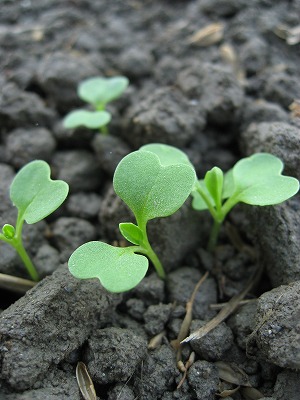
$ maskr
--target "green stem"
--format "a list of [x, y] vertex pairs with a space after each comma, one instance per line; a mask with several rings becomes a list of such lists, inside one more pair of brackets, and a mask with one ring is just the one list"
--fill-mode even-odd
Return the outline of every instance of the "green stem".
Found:
[[28, 273], [33, 281], [39, 281], [39, 276], [36, 269], [31, 260], [23, 245], [23, 243], [21, 237], [19, 239], [11, 243], [11, 245], [15, 248], [23, 262], [26, 268]]
[[[99, 128], [101, 134], [106, 135], [110, 134], [109, 133], [109, 131], [107, 125], [104, 125]], [[95, 106], [96, 111], [105, 111], [105, 108], [106, 104], [99, 104]]]
[[213, 252], [215, 250], [217, 242], [219, 235], [220, 230], [222, 223], [215, 219], [214, 218], [214, 223], [210, 233], [210, 235], [207, 249], [208, 249], [209, 252]]
[[109, 133], [109, 131], [107, 125], [103, 125], [105, 126], [102, 126], [98, 129], [100, 129], [100, 133], [104, 135], [108, 135]]
[[143, 243], [139, 246], [141, 250], [139, 252], [147, 256], [150, 260], [155, 268], [158, 275], [161, 279], [165, 279], [166, 275], [162, 264], [157, 255], [152, 248], [149, 242], [147, 233], [146, 228], [146, 223], [144, 222], [140, 222], [137, 220], [138, 225], [141, 230], [143, 234]]
[[10, 239], [6, 238], [3, 234], [0, 234], [0, 239], [11, 245], [16, 250], [23, 262], [32, 280], [36, 282], [39, 281], [39, 276], [36, 269], [24, 247], [21, 234], [22, 232], [22, 228], [24, 221], [19, 215], [17, 220], [16, 227], [16, 232], [14, 237]]

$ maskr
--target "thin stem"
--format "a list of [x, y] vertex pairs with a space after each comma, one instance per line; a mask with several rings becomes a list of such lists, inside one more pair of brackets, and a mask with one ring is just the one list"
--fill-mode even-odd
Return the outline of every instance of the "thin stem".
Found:
[[105, 126], [101, 126], [99, 129], [101, 134], [106, 135], [110, 134], [109, 133], [109, 131], [107, 125], [103, 125]]
[[141, 230], [142, 230], [143, 234], [143, 243], [139, 246], [141, 250], [139, 252], [147, 256], [150, 260], [155, 268], [158, 275], [161, 279], [165, 279], [166, 275], [162, 264], [157, 255], [152, 248], [149, 242], [147, 233], [146, 228], [146, 223], [141, 221], [137, 220], [138, 225]]
[[39, 281], [39, 276], [36, 269], [31, 260], [23, 245], [22, 239], [21, 237], [16, 240], [17, 241], [12, 241], [11, 245], [15, 248], [23, 262], [26, 268], [28, 273], [33, 281]]
[[220, 230], [222, 223], [215, 219], [214, 220], [213, 226], [211, 230], [209, 239], [208, 246], [207, 248], [209, 252], [213, 252], [215, 250], [217, 242], [219, 235]]
[[[108, 135], [109, 133], [109, 131], [107, 125], [102, 125], [104, 126], [99, 127], [100, 133], [104, 135]], [[96, 105], [96, 111], [105, 111], [105, 108], [106, 104], [100, 104]]]
[[13, 238], [9, 239], [4, 236], [5, 235], [0, 234], [0, 239], [4, 241], [14, 247], [17, 252], [22, 260], [26, 268], [28, 273], [33, 281], [39, 281], [39, 276], [36, 269], [24, 247], [22, 239], [22, 229], [24, 221], [20, 215], [18, 215], [16, 226], [16, 230], [15, 235]]
[[217, 217], [217, 213], [213, 205], [209, 199], [209, 198], [206, 194], [202, 189], [200, 185], [198, 183], [196, 186], [196, 189], [206, 204], [213, 218], [215, 219], [219, 218]]

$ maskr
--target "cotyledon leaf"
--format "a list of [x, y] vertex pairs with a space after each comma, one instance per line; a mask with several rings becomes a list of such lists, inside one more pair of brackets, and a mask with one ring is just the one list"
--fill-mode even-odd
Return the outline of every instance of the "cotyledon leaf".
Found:
[[118, 98], [124, 91], [127, 87], [129, 82], [127, 78], [123, 76], [117, 76], [113, 77], [106, 78], [100, 77], [93, 77], [85, 80], [79, 84], [78, 91], [78, 96], [83, 100], [87, 102], [96, 106], [99, 105], [104, 105], [113, 100]]
[[123, 248], [115, 247], [105, 243], [97, 241], [93, 241], [84, 244], [75, 250], [68, 261], [69, 271], [75, 277], [81, 279], [98, 278], [104, 288], [111, 292], [117, 293], [127, 291], [135, 287], [144, 277], [148, 269], [148, 260], [145, 256], [134, 253], [133, 247], [125, 247]]
[[111, 118], [110, 112], [102, 111], [91, 111], [79, 109], [80, 110], [75, 110], [71, 112], [64, 118], [63, 123], [64, 127], [70, 129], [82, 126], [92, 129], [96, 129], [106, 125], [110, 122]]
[[44, 161], [40, 160], [36, 160], [25, 165], [16, 175], [10, 187], [10, 197], [13, 203], [19, 209], [19, 218], [23, 219], [29, 224], [35, 223], [46, 217], [58, 208], [66, 198], [68, 193], [69, 188], [66, 182], [59, 180], [53, 180], [49, 177], [51, 172], [49, 165]]
[[261, 206], [278, 204], [288, 199], [298, 192], [299, 188], [299, 181], [293, 177], [285, 176], [281, 174], [284, 166], [281, 160], [275, 156], [267, 153], [258, 153], [238, 161], [233, 168], [233, 177], [235, 189], [233, 196], [238, 203], [238, 201], [253, 205], [257, 205]]
[[190, 194], [196, 179], [195, 171], [191, 166], [186, 164], [162, 165], [157, 155], [151, 152], [138, 150], [124, 157], [118, 165], [115, 172], [113, 180], [114, 189], [117, 194], [130, 208], [138, 219], [146, 221], [158, 217], [165, 217], [171, 215], [180, 208]]
[[143, 151], [148, 151], [152, 152], [158, 156], [161, 163], [163, 166], [178, 164], [185, 164], [190, 166], [194, 168], [189, 159], [185, 153], [179, 149], [173, 146], [168, 145], [159, 143], [153, 143], [149, 144], [146, 144], [139, 149]]

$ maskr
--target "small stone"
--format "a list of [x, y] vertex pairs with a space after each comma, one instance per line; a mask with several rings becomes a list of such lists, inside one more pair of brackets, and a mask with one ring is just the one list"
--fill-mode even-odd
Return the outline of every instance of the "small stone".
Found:
[[205, 361], [196, 361], [189, 370], [188, 376], [188, 380], [189, 384], [195, 392], [197, 400], [215, 400], [215, 395], [218, 389], [219, 380], [219, 376], [217, 367], [213, 364], [209, 362]]
[[133, 375], [137, 367], [146, 355], [147, 347], [146, 341], [141, 337], [137, 335], [131, 330], [111, 327], [94, 331], [88, 342], [86, 352], [84, 356], [90, 374], [93, 381], [102, 384], [125, 382]]
[[[204, 359], [208, 361], [216, 361], [221, 360], [224, 353], [232, 346], [233, 342], [233, 335], [231, 330], [223, 321], [202, 338], [193, 340], [190, 342], [191, 346], [195, 352], [199, 355], [201, 359]], [[206, 323], [205, 321], [197, 320], [193, 320], [191, 325], [190, 332], [194, 332], [205, 325]]]

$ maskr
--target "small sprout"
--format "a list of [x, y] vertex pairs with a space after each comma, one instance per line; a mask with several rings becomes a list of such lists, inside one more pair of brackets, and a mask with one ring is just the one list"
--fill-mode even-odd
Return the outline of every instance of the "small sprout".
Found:
[[114, 189], [117, 194], [127, 205], [132, 211], [136, 219], [136, 224], [126, 222], [119, 225], [120, 232], [133, 246], [122, 248], [117, 248], [101, 242], [89, 242], [79, 247], [71, 256], [68, 263], [71, 274], [80, 279], [92, 278], [97, 277], [105, 288], [112, 292], [121, 292], [129, 290], [136, 286], [144, 277], [148, 268], [148, 260], [145, 256], [149, 258], [161, 278], [165, 278], [165, 271], [158, 257], [149, 243], [146, 227], [149, 220], [160, 217], [166, 217], [176, 212], [183, 204], [191, 193], [196, 181], [196, 174], [185, 154], [176, 149], [166, 145], [151, 145], [151, 147], [145, 146], [123, 158], [116, 168], [113, 180]]
[[71, 112], [63, 119], [63, 124], [65, 128], [74, 128], [82, 126], [92, 129], [99, 129], [103, 133], [108, 133], [107, 126], [111, 119], [111, 114], [105, 110], [107, 104], [112, 101], [120, 97], [127, 87], [129, 83], [128, 78], [121, 76], [118, 76], [109, 78], [96, 77], [87, 79], [80, 83], [78, 87], [77, 93], [80, 98], [91, 105], [95, 109], [91, 111], [80, 109]]
[[197, 210], [209, 210], [214, 220], [214, 226], [211, 233], [209, 244], [209, 249], [214, 250], [219, 232], [222, 223], [229, 212], [237, 203], [242, 202], [252, 205], [262, 206], [278, 204], [288, 199], [297, 193], [299, 189], [299, 181], [292, 177], [282, 175], [283, 165], [282, 161], [277, 157], [267, 153], [258, 153], [249, 157], [242, 159], [236, 163], [234, 167], [224, 175], [221, 169], [216, 167], [206, 173], [204, 180], [198, 181], [192, 194], [193, 198], [193, 208]]
[[7, 240], [8, 238], [9, 240], [14, 238], [15, 234], [15, 229], [12, 225], [8, 224], [5, 224], [2, 229], [3, 234]]
[[45, 161], [37, 160], [29, 163], [22, 168], [16, 175], [10, 187], [10, 196], [11, 200], [18, 210], [18, 214], [15, 227], [6, 223], [2, 229], [2, 235], [0, 232], [0, 239], [14, 247], [23, 261], [31, 279], [35, 281], [39, 280], [38, 274], [23, 245], [22, 238], [22, 231], [24, 220], [29, 224], [33, 224], [45, 218], [57, 209], [63, 202], [67, 196], [68, 192], [68, 184], [62, 181], [57, 180], [55, 181], [50, 179], [50, 167]]
[[71, 128], [69, 129], [75, 128], [82, 125], [88, 128], [93, 129], [97, 129], [108, 124], [111, 119], [111, 114], [105, 111], [94, 111], [80, 110], [76, 110], [71, 112], [66, 116], [64, 120], [64, 124], [65, 128]]

